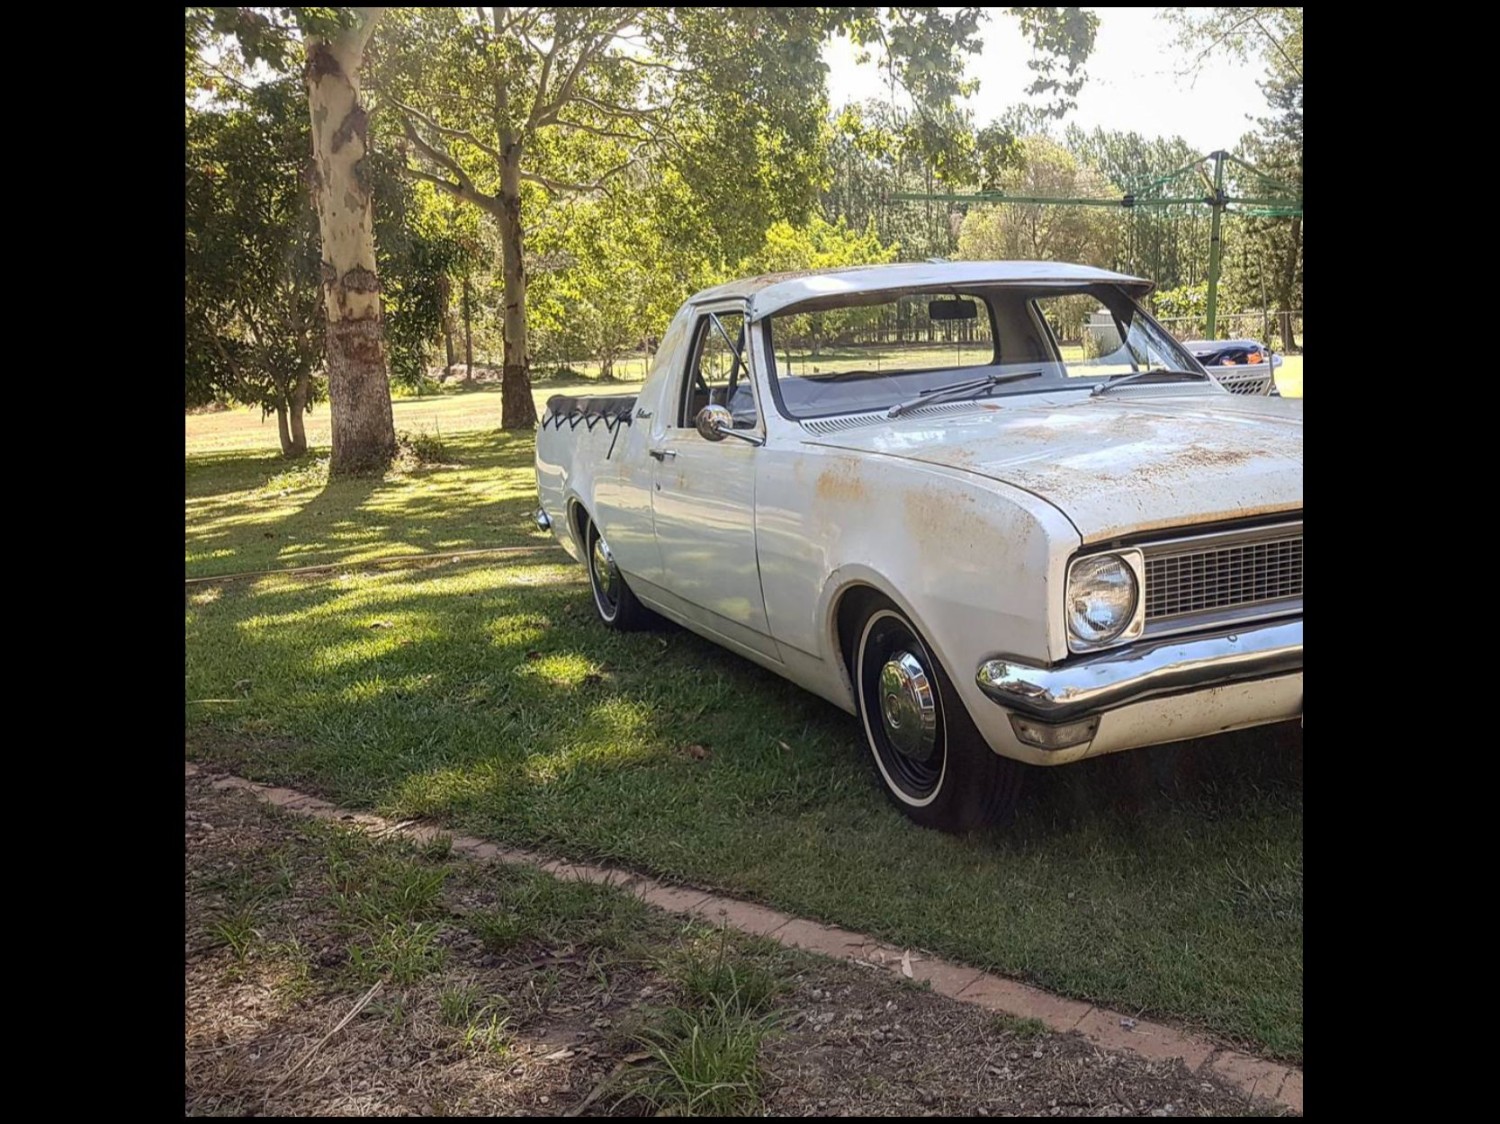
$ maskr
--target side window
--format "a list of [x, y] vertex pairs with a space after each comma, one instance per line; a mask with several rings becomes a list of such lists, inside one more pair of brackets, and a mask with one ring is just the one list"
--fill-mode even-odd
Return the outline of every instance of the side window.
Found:
[[726, 311], [702, 315], [696, 324], [678, 424], [681, 428], [693, 428], [698, 413], [707, 405], [719, 405], [730, 409], [736, 430], [756, 428], [758, 417], [750, 375], [746, 366], [748, 350], [743, 313]]
[[1039, 316], [1044, 319], [1058, 345], [1067, 376], [1094, 379], [1135, 371], [1136, 367], [1122, 340], [1119, 325], [1109, 310], [1096, 298], [1086, 294], [1038, 298], [1033, 302]]
[[1122, 296], [1106, 304], [1098, 298], [1086, 294], [1041, 298], [1034, 302], [1059, 343], [1068, 376], [1092, 378], [1107, 377], [1156, 368], [1172, 368], [1190, 365], [1191, 361], [1170, 336], [1132, 301]]

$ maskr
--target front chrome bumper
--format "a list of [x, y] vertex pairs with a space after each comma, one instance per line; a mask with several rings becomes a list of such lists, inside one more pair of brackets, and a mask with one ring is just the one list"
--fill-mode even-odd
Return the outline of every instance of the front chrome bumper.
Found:
[[1003, 659], [986, 660], [978, 669], [977, 683], [987, 696], [1008, 709], [1052, 723], [1065, 722], [1103, 713], [1152, 696], [1180, 693], [1239, 681], [1259, 679], [1299, 671], [1303, 667], [1302, 620], [1296, 619], [1214, 635], [1140, 643], [1075, 662], [1045, 668]]

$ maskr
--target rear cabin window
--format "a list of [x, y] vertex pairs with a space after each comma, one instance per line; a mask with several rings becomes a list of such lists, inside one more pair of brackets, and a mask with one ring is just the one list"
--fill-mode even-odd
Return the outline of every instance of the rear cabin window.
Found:
[[[777, 373], [784, 379], [911, 373], [990, 366], [995, 360], [995, 345], [988, 305], [981, 297], [918, 294], [872, 304], [775, 317]], [[955, 319], [933, 319], [934, 308], [942, 316], [945, 312]]]

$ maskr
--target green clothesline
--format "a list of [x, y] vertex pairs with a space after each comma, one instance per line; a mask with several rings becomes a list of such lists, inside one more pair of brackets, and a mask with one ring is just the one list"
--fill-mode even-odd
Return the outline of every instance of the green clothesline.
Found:
[[[1118, 207], [1127, 209], [1201, 205], [1211, 208], [1210, 255], [1206, 314], [1208, 339], [1216, 338], [1217, 292], [1221, 268], [1221, 221], [1225, 212], [1250, 217], [1300, 217], [1303, 213], [1301, 195], [1295, 188], [1270, 176], [1224, 150], [1217, 150], [1165, 175], [1157, 177], [1112, 198], [1088, 197], [1022, 196], [1003, 192], [957, 193], [893, 193], [892, 198], [901, 201], [929, 201], [1064, 206]], [[1258, 182], [1253, 185], [1254, 194], [1230, 194], [1225, 188], [1226, 170], [1248, 171]], [[1173, 181], [1195, 176], [1208, 190], [1200, 194], [1166, 194]], [[1211, 161], [1214, 169], [1210, 180], [1202, 165]]]

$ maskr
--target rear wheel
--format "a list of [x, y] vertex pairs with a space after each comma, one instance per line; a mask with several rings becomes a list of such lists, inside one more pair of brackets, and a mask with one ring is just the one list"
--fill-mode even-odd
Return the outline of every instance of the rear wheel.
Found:
[[972, 830], [1007, 818], [1014, 808], [1025, 766], [993, 752], [979, 733], [947, 675], [912, 622], [889, 599], [872, 599], [859, 629], [852, 670], [861, 720], [869, 748], [889, 799], [916, 823], [950, 832]]
[[617, 566], [606, 541], [590, 518], [586, 523], [585, 542], [586, 554], [585, 559], [596, 609], [600, 619], [607, 627], [619, 631], [635, 631], [649, 626], [655, 616], [637, 600]]

